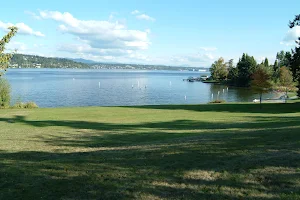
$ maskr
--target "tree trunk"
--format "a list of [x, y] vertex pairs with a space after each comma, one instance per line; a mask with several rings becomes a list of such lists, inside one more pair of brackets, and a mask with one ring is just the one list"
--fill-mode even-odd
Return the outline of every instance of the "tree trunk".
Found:
[[262, 93], [260, 93], [260, 109], [262, 109]]
[[286, 92], [285, 99], [285, 103], [287, 103], [287, 96], [288, 90], [286, 86]]

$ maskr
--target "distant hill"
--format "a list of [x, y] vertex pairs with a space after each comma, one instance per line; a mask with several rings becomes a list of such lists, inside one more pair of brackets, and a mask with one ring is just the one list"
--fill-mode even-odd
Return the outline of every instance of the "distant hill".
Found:
[[90, 65], [95, 64], [119, 64], [121, 63], [115, 62], [99, 62], [91, 60], [84, 59], [80, 58], [67, 58], [65, 59], [74, 60], [72, 61], [88, 64]]
[[75, 59], [63, 58], [45, 57], [33, 55], [15, 54], [12, 59], [10, 63], [10, 68], [74, 68], [81, 69], [79, 68], [85, 69], [89, 68], [94, 69], [117, 69], [140, 70], [162, 70], [185, 71], [191, 71], [208, 72], [208, 68], [200, 67], [187, 67], [183, 66], [179, 67], [160, 65], [154, 65], [132, 64], [110, 63], [100, 63], [90, 60], [79, 58]]
[[45, 57], [33, 55], [17, 54], [15, 54], [12, 58], [10, 62], [10, 67], [13, 68], [89, 68], [91, 67], [87, 64], [79, 62], [76, 62], [72, 60], [64, 58]]
[[66, 58], [71, 60], [73, 60], [71, 61], [82, 63], [89, 64], [93, 64], [98, 63], [92, 60], [88, 60], [80, 58]]

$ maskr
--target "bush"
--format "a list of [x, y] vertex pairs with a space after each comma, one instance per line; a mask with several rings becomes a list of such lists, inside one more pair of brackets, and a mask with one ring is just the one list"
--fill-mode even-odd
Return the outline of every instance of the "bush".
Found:
[[225, 103], [227, 101], [223, 100], [216, 100], [209, 102], [213, 104], [216, 103]]
[[38, 108], [38, 105], [34, 102], [29, 102], [25, 103], [21, 102], [18, 102], [11, 107], [13, 108], [21, 109], [25, 108], [28, 109]]
[[34, 102], [29, 102], [25, 104], [24, 107], [25, 108], [31, 109], [36, 108], [38, 108], [38, 105]]
[[11, 94], [11, 90], [10, 85], [6, 79], [0, 78], [0, 108], [8, 108], [10, 106]]
[[25, 106], [25, 104], [21, 102], [17, 102], [11, 107], [14, 108], [24, 108]]

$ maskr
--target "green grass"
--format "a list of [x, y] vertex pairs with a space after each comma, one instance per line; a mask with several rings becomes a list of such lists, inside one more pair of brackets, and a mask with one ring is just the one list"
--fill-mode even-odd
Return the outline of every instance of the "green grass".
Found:
[[264, 104], [262, 110], [255, 104], [180, 105], [168, 106], [55, 108], [52, 109], [16, 109], [0, 110], [0, 199], [106, 199], [275, 199], [300, 199], [300, 102], [284, 104]]

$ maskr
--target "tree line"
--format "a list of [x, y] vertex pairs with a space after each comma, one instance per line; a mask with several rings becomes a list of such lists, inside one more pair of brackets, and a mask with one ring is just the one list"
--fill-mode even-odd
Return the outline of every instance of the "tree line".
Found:
[[89, 68], [91, 67], [87, 64], [73, 61], [69, 59], [62, 58], [48, 57], [44, 57], [35, 55], [15, 54], [14, 54], [9, 63], [10, 67], [32, 68], [40, 67], [41, 68]]
[[[258, 64], [254, 57], [244, 53], [235, 66], [232, 59], [226, 62], [223, 58], [220, 58], [211, 65], [210, 70], [212, 79], [225, 82], [229, 84], [241, 87], [248, 87], [252, 86], [255, 88], [269, 89], [271, 87], [279, 88], [282, 87], [287, 88], [291, 88], [295, 85], [298, 89], [298, 96], [300, 96], [300, 37], [296, 41], [296, 47], [290, 51], [281, 51], [277, 53], [276, 58], [274, 64], [270, 64], [267, 58]], [[296, 26], [300, 26], [300, 15], [297, 15], [294, 20], [289, 22], [289, 27], [292, 28]], [[259, 84], [264, 78], [264, 83]], [[258, 79], [262, 79], [259, 82]]]

